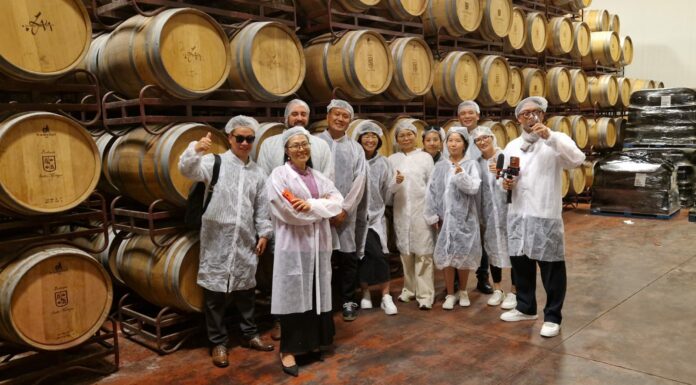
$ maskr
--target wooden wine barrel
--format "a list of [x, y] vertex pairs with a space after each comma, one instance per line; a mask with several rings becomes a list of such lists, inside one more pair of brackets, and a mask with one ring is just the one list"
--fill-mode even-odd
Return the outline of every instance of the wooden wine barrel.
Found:
[[[383, 135], [380, 137], [382, 144], [378, 151], [380, 155], [387, 157], [392, 154], [393, 147], [392, 140], [393, 136], [385, 126], [385, 125], [378, 121], [370, 119], [354, 119], [349, 125], [346, 134], [354, 140], [358, 141], [358, 137], [356, 135], [356, 129], [359, 124], [365, 121], [369, 121], [374, 123], [378, 125], [382, 130]], [[422, 147], [422, 135], [421, 137], [421, 149]], [[417, 119], [413, 119], [414, 121]]]
[[113, 31], [100, 52], [100, 69], [105, 68], [100, 77], [107, 89], [114, 90], [128, 97], [137, 98], [142, 87], [148, 84], [154, 84], [176, 97], [184, 99], [196, 99], [209, 94], [224, 84], [228, 77], [231, 66], [228, 39], [220, 26], [212, 17], [201, 11], [189, 8], [172, 8], [164, 11], [152, 17], [137, 15], [128, 19]]
[[571, 78], [571, 96], [569, 102], [575, 104], [580, 104], [585, 103], [588, 97], [589, 89], [588, 79], [585, 73], [582, 69], [572, 69], [569, 71]]
[[592, 32], [609, 31], [610, 15], [607, 10], [589, 10], [583, 12], [583, 18], [590, 28]]
[[425, 0], [381, 0], [378, 6], [386, 11], [393, 19], [403, 21], [408, 21], [422, 16], [426, 11], [429, 1]]
[[[76, 238], [71, 241], [76, 244], [85, 248], [98, 249], [105, 248], [101, 253], [91, 254], [102, 266], [109, 274], [110, 277], [113, 284], [125, 285], [116, 268], [115, 264], [117, 251], [120, 244], [123, 240], [123, 238], [114, 236], [113, 230], [112, 226], [108, 226], [108, 237], [101, 232], [86, 237]], [[101, 223], [96, 224], [101, 226]], [[106, 247], [103, 246], [106, 242]]]
[[108, 155], [112, 146], [119, 137], [114, 136], [107, 132], [94, 139], [99, 152], [101, 161], [101, 171], [99, 180], [96, 188], [102, 192], [115, 196], [119, 194], [118, 188], [114, 184], [108, 171]]
[[416, 147], [423, 149], [423, 133], [425, 129], [428, 125], [425, 121], [408, 117], [399, 117], [387, 125], [387, 129], [384, 133], [388, 132], [388, 136], [390, 137], [391, 148], [391, 152], [390, 154], [399, 152], [400, 150], [398, 144], [396, 140], [396, 129], [400, 123], [404, 122], [408, 122], [412, 124], [416, 127], [417, 131], [416, 140]]
[[513, 11], [512, 0], [487, 0], [483, 9], [483, 17], [478, 33], [485, 39], [489, 41], [497, 41], [507, 36], [509, 33], [512, 21], [512, 15]]
[[100, 59], [101, 52], [107, 41], [110, 35], [108, 33], [104, 33], [94, 38], [92, 41], [88, 51], [80, 67], [89, 71], [96, 76], [98, 76], [105, 71], [101, 62]]
[[62, 212], [73, 208], [78, 205], [90, 195], [98, 183], [101, 165], [99, 153], [94, 141], [88, 132], [75, 121], [64, 116], [46, 112], [29, 112], [14, 115], [0, 123], [0, 209], [23, 215], [37, 215]]
[[312, 100], [328, 100], [332, 98], [334, 88], [340, 89], [338, 96], [358, 100], [380, 94], [386, 90], [391, 82], [394, 69], [394, 64], [390, 50], [385, 40], [379, 33], [369, 30], [355, 30], [346, 33], [332, 45], [331, 34], [325, 34], [309, 42], [304, 51], [307, 65], [305, 80], [302, 89], [305, 95]]
[[302, 84], [305, 76], [305, 59], [302, 45], [293, 31], [285, 25], [279, 22], [256, 22], [248, 24], [230, 39], [230, 60], [236, 70], [229, 72], [229, 83], [233, 88], [246, 90], [255, 100], [271, 102], [280, 100], [296, 92]]
[[630, 65], [633, 61], [634, 52], [632, 40], [629, 36], [625, 36], [621, 38], [621, 53], [619, 63], [621, 66], [625, 66]]
[[580, 149], [583, 149], [587, 147], [589, 142], [588, 135], [588, 122], [586, 118], [581, 115], [573, 115], [568, 117], [571, 128], [571, 136], [572, 138]]
[[194, 232], [166, 235], [161, 241], [167, 241], [175, 236], [173, 243], [166, 247], [158, 247], [154, 245], [149, 235], [137, 235], [122, 242], [119, 246], [116, 259], [116, 265], [118, 272], [128, 287], [150, 303], [163, 307], [168, 306], [186, 312], [201, 312], [204, 303], [203, 294], [203, 289], [197, 285], [197, 278], [199, 263], [199, 243], [198, 234]]
[[589, 93], [589, 99], [582, 105], [588, 107], [596, 106], [603, 107], [614, 107], [617, 103], [619, 96], [619, 90], [618, 83], [615, 76], [611, 75], [602, 75], [598, 77], [588, 77]]
[[462, 126], [459, 120], [459, 119], [454, 118], [456, 119], [450, 119], [445, 122], [441, 124], [441, 126], [446, 133], [448, 132], [451, 127]]
[[650, 80], [643, 79], [639, 79], [631, 78], [629, 80], [631, 84], [631, 93], [645, 89], [650, 89], [655, 88], [654, 85], [654, 81]]
[[518, 103], [522, 100], [524, 93], [524, 77], [521, 69], [514, 67], [510, 67], [510, 77], [508, 85], [508, 90], [506, 98], [504, 104], [508, 107], [516, 107]]
[[619, 96], [617, 100], [617, 106], [622, 107], [628, 107], [630, 103], [631, 87], [631, 83], [629, 79], [624, 77], [617, 77], [618, 94]]
[[491, 106], [501, 104], [505, 102], [507, 97], [510, 79], [510, 67], [507, 61], [504, 57], [495, 55], [486, 55], [479, 58], [479, 63], [482, 75], [482, 82], [480, 91], [477, 99], [483, 106]]
[[527, 23], [526, 14], [523, 9], [517, 7], [513, 7], [511, 18], [510, 30], [508, 34], [504, 39], [504, 44], [507, 50], [521, 50], [527, 39]]
[[437, 64], [433, 86], [428, 94], [426, 100], [430, 103], [434, 103], [438, 97], [450, 105], [457, 105], [465, 100], [474, 100], [478, 95], [481, 88], [481, 71], [478, 60], [474, 54], [466, 51], [454, 51], [447, 54], [445, 58]]
[[591, 32], [588, 25], [583, 22], [573, 22], [573, 46], [570, 52], [570, 56], [576, 60], [581, 60], [583, 56], [588, 56], [591, 51], [590, 42], [591, 36]]
[[255, 132], [256, 140], [252, 145], [252, 149], [250, 155], [253, 160], [256, 161], [260, 150], [261, 146], [265, 140], [273, 136], [277, 135], [282, 134], [286, 127], [283, 123], [272, 122], [260, 123], [258, 130]]
[[592, 2], [592, 0], [570, 0], [567, 5], [567, 9], [573, 12], [578, 12], [590, 6]]
[[550, 104], [565, 104], [570, 100], [572, 91], [571, 75], [567, 68], [563, 67], [553, 67], [548, 70], [546, 74], [546, 98]]
[[143, 128], [134, 129], [127, 134], [118, 138], [112, 146], [108, 156], [108, 171], [113, 183], [121, 193], [147, 206], [158, 199], [163, 199], [172, 207], [184, 207], [191, 186], [193, 182], [182, 175], [178, 169], [178, 159], [190, 142], [199, 140], [208, 133], [212, 133], [213, 142], [212, 153], [222, 153], [228, 149], [228, 140], [223, 134], [208, 125], [197, 123], [181, 123], [172, 126], [163, 133], [156, 136], [149, 133]]
[[545, 124], [553, 131], [562, 132], [570, 137], [572, 135], [571, 126], [570, 120], [565, 116], [555, 116], [548, 118]]
[[545, 51], [547, 44], [547, 19], [541, 12], [529, 12], [526, 17], [527, 34], [527, 38], [522, 48], [523, 53], [530, 56], [539, 56]]
[[597, 61], [601, 65], [608, 66], [612, 66], [619, 62], [621, 55], [621, 48], [619, 36], [614, 31], [606, 31], [604, 32], [592, 32], [590, 45], [591, 47], [591, 57], [592, 63], [588, 63], [587, 59], [583, 61], [583, 66], [594, 66], [594, 61]]
[[505, 130], [506, 142], [509, 143], [520, 135], [520, 128], [516, 121], [507, 119], [502, 119], [501, 123], [504, 127]]
[[0, 72], [15, 79], [31, 81], [40, 81], [58, 77], [71, 71], [81, 64], [90, 47], [92, 29], [89, 15], [81, 0], [13, 0], [2, 2], [2, 21], [0, 25], [0, 35], [3, 41], [0, 45]]
[[574, 34], [572, 20], [568, 17], [554, 17], [549, 20], [547, 30], [547, 43], [546, 48], [552, 55], [565, 55], [571, 52], [573, 45]]
[[620, 34], [620, 19], [618, 14], [611, 14], [608, 29], [609, 30], [616, 32], [618, 34]]
[[664, 82], [660, 81], [654, 81], [655, 88], [665, 88], [665, 86]]
[[442, 32], [453, 36], [461, 36], [476, 31], [480, 26], [483, 16], [483, 9], [481, 0], [431, 0], [428, 5], [426, 11], [423, 16], [423, 23], [426, 35], [436, 35], [441, 28]]
[[321, 119], [323, 120], [316, 121], [310, 124], [308, 128], [307, 128], [310, 133], [315, 134], [320, 133], [324, 131], [328, 128], [328, 123], [326, 119]]
[[100, 328], [108, 315], [112, 300], [112, 285], [108, 273], [92, 256], [76, 248], [63, 245], [36, 246], [13, 257], [3, 256], [0, 260], [0, 337], [5, 340], [43, 350], [55, 351], [73, 347], [87, 340]]
[[561, 187], [561, 193], [562, 197], [566, 197], [568, 194], [570, 186], [570, 180], [569, 171], [565, 169], [563, 169], [561, 173], [562, 180]]
[[546, 92], [546, 83], [545, 74], [543, 70], [536, 68], [523, 68], [522, 71], [524, 79], [524, 98], [531, 96], [545, 96]]
[[489, 120], [483, 120], [478, 123], [482, 126], [485, 126], [490, 128], [494, 135], [497, 143], [497, 146], [504, 149], [508, 142], [507, 136], [507, 132], [505, 126], [500, 122]]
[[590, 128], [588, 132], [589, 141], [592, 146], [597, 149], [608, 149], [615, 146], [617, 138], [616, 126], [615, 122], [612, 118], [602, 117], [594, 121], [588, 120], [588, 124]]
[[394, 64], [394, 69], [392, 79], [386, 92], [389, 97], [400, 100], [409, 100], [427, 93], [431, 88], [434, 80], [435, 72], [435, 63], [433, 59], [433, 55], [427, 43], [421, 37], [406, 37], [394, 39], [389, 45]]
[[587, 189], [591, 188], [593, 184], [594, 174], [594, 165], [598, 162], [595, 160], [585, 160], [581, 166], [584, 172], [585, 176], [585, 184]]
[[[340, 11], [355, 13], [362, 13], [373, 7], [377, 6], [380, 2], [380, 0], [334, 0], [331, 6]], [[328, 10], [327, 6], [328, 0], [296, 0], [296, 4], [298, 9], [302, 10], [305, 15], [315, 14], [316, 15], [320, 14], [324, 15]]]
[[566, 196], [573, 196], [581, 194], [585, 190], [586, 186], [586, 179], [584, 171], [582, 167], [578, 167], [568, 170], [569, 183], [569, 187], [568, 192]]

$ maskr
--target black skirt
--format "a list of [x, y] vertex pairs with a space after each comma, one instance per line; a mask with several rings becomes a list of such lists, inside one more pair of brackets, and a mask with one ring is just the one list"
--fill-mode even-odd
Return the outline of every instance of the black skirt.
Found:
[[384, 283], [390, 280], [388, 259], [383, 252], [379, 236], [374, 230], [370, 229], [368, 231], [365, 247], [365, 254], [360, 262], [359, 271], [359, 277], [360, 283], [366, 283], [369, 285], [375, 285]]

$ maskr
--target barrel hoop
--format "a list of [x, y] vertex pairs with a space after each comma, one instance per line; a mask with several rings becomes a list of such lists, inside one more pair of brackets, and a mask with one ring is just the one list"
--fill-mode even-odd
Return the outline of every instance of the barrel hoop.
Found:
[[329, 92], [333, 94], [334, 86], [329, 73], [328, 64], [328, 52], [332, 42], [328, 42], [324, 43], [323, 56], [322, 62], [323, 74], [326, 83], [329, 89]]

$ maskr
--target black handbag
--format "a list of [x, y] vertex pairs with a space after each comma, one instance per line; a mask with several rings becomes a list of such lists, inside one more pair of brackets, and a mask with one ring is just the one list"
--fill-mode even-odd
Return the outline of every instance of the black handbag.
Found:
[[212, 197], [213, 192], [219, 176], [221, 161], [221, 157], [214, 153], [214, 162], [213, 173], [211, 181], [207, 189], [204, 182], [198, 182], [193, 185], [188, 195], [184, 221], [186, 228], [193, 230], [200, 230], [202, 223], [202, 216], [206, 210], [209, 203]]

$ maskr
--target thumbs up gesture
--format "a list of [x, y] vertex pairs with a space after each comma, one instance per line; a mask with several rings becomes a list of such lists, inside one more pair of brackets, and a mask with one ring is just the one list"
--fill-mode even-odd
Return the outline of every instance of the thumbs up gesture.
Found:
[[202, 138], [196, 143], [195, 148], [196, 152], [200, 153], [203, 152], [209, 152], [212, 147], [212, 133], [208, 132], [206, 136]]
[[397, 184], [401, 184], [403, 182], [404, 178], [404, 177], [400, 172], [398, 169], [396, 172], [396, 182]]
[[461, 164], [454, 164], [455, 168], [454, 173], [456, 174], [454, 175], [461, 173], [463, 170], [460, 165]]

